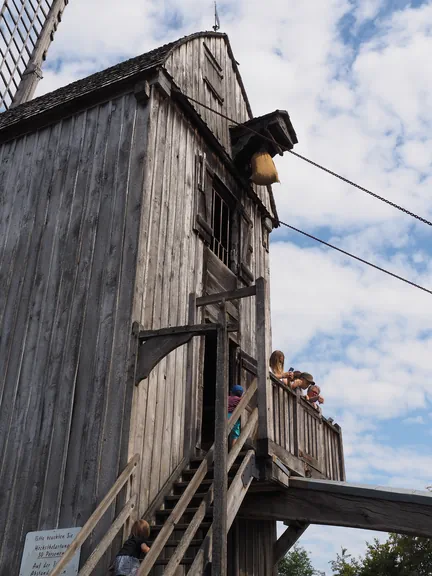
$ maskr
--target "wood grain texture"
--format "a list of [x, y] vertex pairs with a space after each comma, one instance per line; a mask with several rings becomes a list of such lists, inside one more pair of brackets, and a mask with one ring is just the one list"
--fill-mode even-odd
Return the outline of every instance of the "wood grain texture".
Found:
[[292, 523], [278, 539], [274, 545], [273, 554], [274, 558], [273, 562], [276, 567], [280, 561], [284, 558], [289, 551], [296, 543], [306, 530], [310, 524], [305, 523], [297, 522], [296, 523]]
[[432, 537], [432, 496], [411, 494], [407, 491], [401, 491], [386, 489], [376, 489], [370, 487], [315, 480], [293, 479], [291, 487], [277, 494], [267, 494], [256, 497], [252, 495], [247, 497], [241, 511], [242, 515], [257, 519], [259, 518], [290, 522], [295, 521], [306, 523], [349, 527], [390, 532], [394, 532], [417, 536]]
[[[202, 141], [173, 102], [163, 98], [155, 91], [150, 100], [150, 128], [147, 152], [147, 176], [144, 187], [135, 294], [133, 305], [134, 317], [146, 330], [187, 324], [189, 319], [189, 294], [202, 292], [202, 242], [191, 229], [194, 216], [194, 172], [189, 170], [194, 166], [195, 153], [202, 145]], [[134, 391], [133, 410], [129, 453], [141, 452], [143, 457], [140, 479], [141, 484], [139, 510], [142, 515], [184, 456], [185, 405], [188, 401], [188, 412], [194, 415], [193, 396], [196, 390], [196, 366], [190, 367], [193, 371], [192, 381], [187, 384], [188, 348], [190, 365], [199, 348], [199, 339], [186, 346], [182, 346], [168, 355]], [[187, 386], [190, 391], [186, 398]]]
[[273, 547], [276, 540], [276, 522], [272, 521], [256, 521], [237, 518], [232, 526], [228, 539], [228, 556], [230, 560], [228, 567], [228, 576], [237, 576], [238, 574], [250, 576], [271, 576], [274, 574], [273, 557]]
[[[176, 83], [185, 94], [236, 121], [242, 123], [250, 119], [251, 115], [242, 89], [241, 80], [237, 65], [228, 47], [227, 39], [224, 36], [192, 39], [172, 52], [165, 63], [165, 67]], [[231, 154], [231, 145], [229, 128], [232, 123], [211, 111], [193, 102], [192, 105], [209, 128], [228, 153]], [[221, 101], [214, 94], [206, 81], [208, 54], [210, 52], [221, 68], [222, 80], [220, 86]], [[270, 214], [274, 216], [273, 203], [267, 186], [254, 186], [254, 190]]]
[[[0, 344], [1, 482], [4, 489], [0, 498], [1, 535], [0, 560], [2, 571], [17, 572], [25, 535], [28, 531], [82, 525], [109, 489], [127, 458], [124, 442], [128, 436], [131, 393], [129, 386], [129, 348], [131, 340], [131, 319], [142, 195], [147, 119], [146, 107], [138, 108], [133, 95], [127, 95], [71, 117], [0, 148], [2, 179], [0, 183], [1, 212], [0, 225], [0, 327], [2, 336]], [[83, 558], [104, 532], [115, 511], [114, 505], [83, 551]]]

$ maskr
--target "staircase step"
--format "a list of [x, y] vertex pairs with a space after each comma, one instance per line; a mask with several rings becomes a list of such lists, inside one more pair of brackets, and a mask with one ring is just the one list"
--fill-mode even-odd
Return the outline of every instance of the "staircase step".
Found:
[[[170, 560], [168, 559], [159, 559], [155, 562], [154, 566], [167, 566]], [[194, 559], [188, 558], [184, 558], [180, 561], [180, 565], [192, 565]]]
[[[174, 495], [165, 497], [165, 502], [176, 502], [180, 499], [182, 495], [180, 494], [178, 495]], [[203, 499], [207, 494], [207, 492], [198, 492], [200, 493], [195, 493], [195, 494], [192, 499]]]
[[[175, 483], [174, 487], [182, 489], [187, 488], [187, 487], [190, 483], [190, 481], [180, 481]], [[205, 486], [210, 487], [213, 482], [214, 481], [210, 479], [206, 479], [201, 482], [200, 486]]]
[[[182, 477], [192, 478], [196, 472], [196, 469], [187, 469], [182, 472]], [[233, 474], [234, 473], [238, 470], [240, 466], [240, 462], [236, 461], [231, 468], [229, 474]], [[210, 467], [207, 472], [207, 476], [213, 477], [214, 471], [214, 467]]]
[[[205, 458], [205, 454], [204, 456], [195, 456], [190, 459], [189, 464], [190, 467], [198, 467]], [[252, 447], [248, 447], [248, 448], [241, 451], [238, 456], [236, 460], [243, 459], [247, 454], [248, 450], [255, 449]]]
[[[160, 510], [155, 513], [157, 517], [158, 516], [169, 517], [172, 512], [172, 509], [168, 509], [164, 510]], [[191, 515], [195, 514], [198, 510], [200, 508], [196, 507], [191, 507], [186, 509], [183, 515], [189, 514]], [[210, 517], [214, 514], [212, 508], [211, 508], [206, 511], [206, 516]]]
[[[184, 531], [188, 528], [190, 524], [188, 523], [186, 523], [176, 524], [173, 531]], [[151, 531], [152, 533], [160, 531], [163, 528], [164, 524], [156, 524], [151, 526], [150, 525]], [[211, 526], [211, 522], [202, 522], [199, 527], [198, 530], [205, 529], [209, 528]]]
[[[189, 547], [200, 547], [203, 542], [204, 539], [195, 539], [190, 542]], [[176, 541], [169, 541], [165, 544], [164, 548], [175, 548], [179, 545], [180, 541], [180, 540]], [[149, 547], [154, 542], [151, 540], [147, 540]]]

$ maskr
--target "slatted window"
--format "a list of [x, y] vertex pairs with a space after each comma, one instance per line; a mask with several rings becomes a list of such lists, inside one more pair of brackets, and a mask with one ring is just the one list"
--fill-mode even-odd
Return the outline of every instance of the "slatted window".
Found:
[[221, 196], [216, 189], [213, 188], [212, 201], [212, 225], [213, 235], [211, 243], [211, 249], [216, 255], [225, 265], [229, 266], [230, 242], [230, 233], [231, 211], [228, 205]]
[[222, 68], [216, 58], [206, 44], [204, 42], [205, 62], [204, 81], [215, 98], [222, 104], [224, 103], [223, 92], [223, 79]]
[[207, 162], [205, 154], [198, 154], [196, 166], [196, 215], [194, 228], [210, 248], [223, 263], [232, 269], [236, 267], [236, 259], [233, 255], [235, 248], [232, 241], [234, 208], [235, 204], [229, 192], [221, 181], [217, 178]]
[[[54, 0], [4, 0], [0, 2], [0, 51], [0, 112], [9, 108], [18, 89], [22, 77], [26, 69], [43, 26], [53, 4]], [[57, 27], [55, 23], [53, 30]]]
[[241, 211], [240, 224], [240, 253], [239, 274], [244, 283], [251, 284], [254, 280], [254, 276], [252, 272], [253, 250], [253, 241], [254, 237], [253, 230], [253, 221], [246, 208], [244, 206]]

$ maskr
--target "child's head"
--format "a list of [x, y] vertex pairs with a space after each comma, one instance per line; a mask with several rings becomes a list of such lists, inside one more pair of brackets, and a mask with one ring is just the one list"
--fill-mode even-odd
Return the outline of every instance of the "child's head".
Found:
[[232, 394], [233, 396], [242, 397], [244, 392], [244, 391], [243, 387], [239, 385], [235, 385], [232, 389]]
[[131, 532], [132, 536], [133, 536], [138, 539], [146, 539], [149, 537], [150, 533], [150, 527], [147, 521], [143, 520], [138, 520], [136, 521], [135, 521], [132, 527]]
[[284, 355], [282, 351], [276, 350], [271, 354], [270, 359], [270, 366], [275, 375], [283, 373], [284, 369]]

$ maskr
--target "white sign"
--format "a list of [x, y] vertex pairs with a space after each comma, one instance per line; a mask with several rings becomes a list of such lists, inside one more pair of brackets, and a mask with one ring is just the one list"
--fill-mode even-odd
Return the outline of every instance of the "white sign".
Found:
[[[48, 576], [58, 562], [81, 528], [51, 530], [27, 533], [23, 554], [19, 576]], [[76, 576], [78, 572], [80, 555], [79, 549], [61, 574], [65, 576]]]

